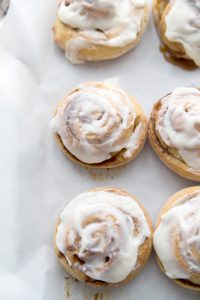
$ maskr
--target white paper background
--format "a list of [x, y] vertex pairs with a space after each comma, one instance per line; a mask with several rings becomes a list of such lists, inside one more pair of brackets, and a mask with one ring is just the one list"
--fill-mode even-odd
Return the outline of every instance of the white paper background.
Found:
[[[56, 219], [66, 203], [80, 192], [92, 187], [110, 185], [126, 189], [135, 195], [146, 206], [154, 222], [161, 206], [171, 194], [182, 188], [196, 184], [187, 180], [181, 179], [170, 171], [160, 162], [147, 143], [138, 158], [128, 166], [110, 171], [89, 171], [72, 163], [59, 150], [53, 138], [49, 125], [51, 116], [57, 102], [69, 89], [84, 81], [105, 79], [115, 77], [119, 78], [120, 86], [135, 96], [144, 108], [148, 116], [155, 101], [176, 87], [183, 85], [194, 85], [199, 86], [200, 70], [188, 72], [166, 63], [159, 51], [159, 42], [152, 19], [140, 45], [133, 52], [113, 61], [75, 66], [67, 62], [62, 52], [54, 45], [51, 30], [56, 14], [56, 0], [13, 0], [9, 12], [0, 27], [0, 99], [1, 103], [0, 116], [1, 150], [1, 184], [0, 233], [1, 238], [0, 253], [0, 300], [61, 300], [68, 299], [77, 300], [140, 299], [177, 300], [200, 300], [199, 294], [177, 286], [165, 277], [160, 271], [153, 256], [139, 276], [134, 281], [123, 287], [112, 289], [92, 289], [71, 279], [65, 280], [68, 276], [59, 264], [53, 251], [53, 232]], [[95, 176], [102, 180], [94, 180]]]

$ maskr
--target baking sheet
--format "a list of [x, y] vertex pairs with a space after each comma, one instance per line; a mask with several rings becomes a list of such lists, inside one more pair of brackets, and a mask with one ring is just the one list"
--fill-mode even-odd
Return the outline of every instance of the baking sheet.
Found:
[[89, 170], [74, 164], [65, 157], [58, 148], [53, 138], [50, 128], [50, 118], [57, 102], [69, 89], [84, 81], [110, 79], [118, 82], [121, 87], [137, 98], [148, 116], [155, 101], [178, 86], [199, 86], [200, 70], [184, 71], [166, 62], [159, 51], [159, 41], [153, 25], [152, 18], [140, 45], [133, 51], [118, 59], [109, 62], [91, 63], [75, 66], [68, 63], [63, 54], [54, 44], [51, 30], [56, 14], [56, 0], [12, 0], [10, 9], [0, 27], [0, 99], [1, 103], [0, 116], [1, 146], [1, 185], [0, 234], [1, 238], [0, 253], [0, 300], [62, 300], [66, 299], [79, 300], [148, 299], [169, 300], [200, 300], [199, 294], [177, 286], [169, 280], [160, 272], [153, 255], [141, 273], [134, 281], [120, 288], [98, 289], [91, 288], [69, 277], [63, 270], [56, 258], [53, 249], [53, 236], [55, 221], [66, 204], [79, 193], [89, 188], [110, 185], [126, 189], [137, 197], [147, 208], [154, 223], [160, 208], [170, 195], [182, 188], [195, 185], [192, 181], [182, 179], [167, 169], [154, 154], [147, 142], [143, 150], [134, 162], [125, 167], [112, 170]]

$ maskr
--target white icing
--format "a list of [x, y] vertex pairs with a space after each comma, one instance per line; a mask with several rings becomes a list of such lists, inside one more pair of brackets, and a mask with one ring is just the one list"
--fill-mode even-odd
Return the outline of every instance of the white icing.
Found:
[[[200, 274], [200, 262], [198, 254], [196, 258], [194, 249], [196, 249], [197, 253], [200, 253], [200, 192], [189, 200], [183, 201], [178, 200], [174, 207], [162, 215], [160, 223], [155, 232], [153, 237], [154, 247], [157, 254], [164, 267], [167, 276], [173, 279], [189, 279], [192, 274]], [[187, 267], [185, 268], [181, 265], [179, 260], [177, 258], [175, 251], [175, 247], [173, 237], [177, 237], [177, 233], [180, 237], [179, 250], [182, 257], [186, 262]]]
[[[89, 45], [102, 45], [116, 47], [122, 47], [136, 40], [137, 36], [141, 29], [141, 25], [144, 15], [146, 7], [146, 0], [103, 0], [69, 0], [69, 5], [65, 6], [65, 1], [62, 1], [58, 11], [58, 18], [64, 23], [74, 28], [78, 28], [78, 37], [71, 38], [74, 42], [69, 41], [71, 50], [68, 49], [69, 45], [67, 42], [66, 47], [66, 55], [72, 63], [76, 63], [79, 52], [82, 48], [82, 44], [80, 37]], [[77, 57], [67, 54], [72, 52], [72, 45]], [[79, 59], [78, 63], [80, 63]]]
[[[88, 163], [99, 163], [107, 160], [111, 158], [112, 153], [127, 149], [124, 153], [124, 158], [130, 158], [134, 152], [141, 146], [141, 136], [144, 130], [144, 125], [140, 122], [134, 130], [136, 115], [134, 106], [132, 102], [124, 92], [117, 88], [110, 87], [104, 84], [99, 85], [94, 83], [89, 85], [80, 85], [77, 90], [66, 96], [62, 103], [58, 108], [56, 114], [51, 122], [51, 126], [54, 132], [58, 133], [61, 138], [64, 145], [71, 153], [81, 161]], [[126, 131], [129, 131], [128, 136]]]
[[127, 149], [125, 153], [124, 152], [124, 157], [126, 158], [130, 158], [132, 156], [133, 152], [137, 150], [138, 148], [138, 140], [140, 139], [141, 133], [143, 130], [143, 125], [141, 122], [136, 128], [134, 132], [127, 141], [127, 142], [123, 144], [123, 148], [125, 148]]
[[156, 123], [156, 129], [162, 139], [168, 146], [175, 147], [186, 164], [196, 171], [200, 173], [200, 91], [195, 88], [183, 88], [185, 87], [174, 90], [172, 93], [161, 100], [161, 107], [158, 113], [158, 119]]
[[84, 63], [84, 59], [81, 58], [80, 54], [80, 50], [86, 48], [90, 46], [91, 44], [85, 40], [85, 39], [81, 37], [78, 37], [74, 39], [69, 39], [71, 40], [67, 41], [65, 49], [65, 55], [67, 59], [75, 64], [80, 64]]
[[182, 44], [188, 56], [193, 59], [196, 64], [200, 67], [200, 4], [199, 0], [171, 0], [170, 9], [165, 19], [166, 23], [166, 36], [169, 40], [174, 42], [178, 42]]
[[[126, 278], [130, 272], [134, 270], [138, 267], [137, 262], [138, 249], [151, 234], [144, 214], [138, 203], [128, 196], [123, 196], [112, 192], [102, 191], [95, 191], [93, 192], [86, 192], [79, 195], [68, 204], [61, 215], [56, 237], [56, 244], [60, 252], [64, 254], [69, 264], [73, 267], [77, 268], [93, 279], [99, 280], [112, 283], [119, 282]], [[78, 263], [73, 266], [73, 263], [67, 255], [67, 247], [77, 245], [76, 240], [77, 235], [81, 238], [78, 246], [75, 251], [78, 256], [84, 261], [84, 265]], [[97, 219], [87, 223], [86, 221], [91, 219], [91, 217]], [[110, 259], [109, 264], [105, 262], [106, 257]], [[133, 219], [138, 221], [135, 224]]]

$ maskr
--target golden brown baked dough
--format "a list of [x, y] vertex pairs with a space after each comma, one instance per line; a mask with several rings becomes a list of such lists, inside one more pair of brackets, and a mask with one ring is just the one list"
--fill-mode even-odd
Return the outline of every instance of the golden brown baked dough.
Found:
[[[95, 280], [86, 275], [85, 273], [75, 268], [70, 267], [65, 257], [59, 250], [56, 245], [56, 242], [54, 242], [54, 246], [55, 252], [60, 262], [64, 268], [69, 274], [75, 278], [88, 284], [94, 286], [117, 286], [128, 283], [131, 280], [139, 273], [146, 263], [151, 253], [152, 245], [152, 236], [146, 238], [143, 244], [139, 247], [138, 252], [136, 265], [139, 266], [134, 270], [122, 281], [115, 283], [110, 283], [98, 280]], [[103, 188], [97, 188], [89, 190], [88, 192], [92, 192], [105, 191], [110, 193], [114, 193], [119, 195], [132, 197], [133, 201], [136, 201], [143, 212], [151, 234], [153, 230], [151, 221], [147, 211], [141, 203], [134, 197], [129, 193], [123, 190], [117, 188], [109, 187]], [[56, 228], [54, 240], [55, 241], [57, 230], [60, 223], [60, 218], [57, 224]], [[136, 225], [137, 230], [139, 230], [138, 224], [136, 219], [132, 221], [134, 221]], [[85, 221], [91, 223], [95, 216], [93, 215], [89, 221]]]
[[[180, 190], [168, 199], [162, 208], [158, 216], [155, 229], [155, 232], [158, 227], [161, 221], [161, 217], [166, 213], [172, 208], [177, 205], [177, 201], [181, 199], [183, 199], [183, 203], [184, 202], [190, 199], [198, 193], [199, 195], [200, 191], [200, 186], [193, 186], [195, 187], [191, 187]], [[173, 279], [174, 282], [182, 286], [183, 287], [193, 290], [198, 291], [200, 290], [200, 274], [192, 274], [190, 280], [182, 279]], [[175, 238], [176, 244], [177, 249], [175, 251], [177, 258], [179, 262], [182, 267], [187, 269], [187, 264], [184, 260], [182, 256], [180, 255], [177, 242], [178, 240], [174, 232], [174, 237], [173, 235], [172, 239]], [[165, 273], [165, 270], [163, 265], [157, 254], [156, 255], [156, 259], [161, 270], [161, 271]], [[198, 253], [195, 253], [199, 256], [196, 256], [200, 258]]]
[[153, 0], [153, 13], [156, 27], [160, 36], [160, 38], [165, 47], [164, 48], [164, 54], [166, 54], [166, 58], [170, 61], [185, 68], [192, 69], [193, 69], [198, 66], [194, 63], [194, 62], [192, 58], [187, 54], [182, 44], [178, 42], [174, 42], [169, 40], [166, 36], [166, 23], [165, 19], [171, 8], [170, 0]]
[[[200, 180], [200, 174], [199, 170], [196, 170], [189, 166], [183, 159], [176, 148], [168, 145], [164, 142], [159, 133], [156, 129], [156, 124], [158, 120], [158, 115], [160, 110], [162, 106], [162, 100], [172, 94], [173, 93], [170, 93], [155, 103], [155, 104], [152, 111], [149, 123], [148, 135], [150, 143], [154, 151], [167, 167], [177, 174], [188, 179], [193, 180], [199, 182]], [[189, 99], [189, 93], [188, 95], [188, 101]]]
[[[148, 21], [148, 6], [146, 5], [145, 11], [143, 17], [141, 25], [141, 29], [137, 36], [135, 40], [125, 45], [119, 47], [94, 44], [90, 44], [81, 48], [78, 52], [78, 57], [81, 62], [87, 61], [99, 61], [113, 59], [123, 55], [135, 47], [139, 43], [142, 36], [146, 28]], [[57, 16], [57, 18], [53, 30], [54, 38], [55, 42], [61, 49], [65, 51], [67, 42], [72, 39], [81, 37], [81, 30], [77, 28], [74, 28], [61, 22]]]
[[[67, 149], [63, 143], [62, 139], [59, 134], [55, 131], [55, 137], [57, 142], [62, 150], [66, 156], [72, 160], [80, 165], [93, 168], [111, 168], [121, 166], [127, 164], [137, 156], [142, 149], [144, 145], [146, 139], [147, 133], [147, 120], [142, 109], [139, 105], [134, 98], [124, 94], [123, 98], [124, 97], [128, 97], [129, 101], [133, 104], [136, 116], [134, 123], [132, 118], [131, 120], [130, 118], [128, 127], [124, 130], [120, 136], [118, 136], [118, 141], [115, 143], [123, 144], [127, 140], [140, 124], [142, 127], [140, 131], [136, 142], [137, 145], [132, 153], [131, 157], [124, 157], [126, 149], [121, 149], [118, 151], [111, 153], [111, 158], [106, 160], [99, 163], [87, 163], [82, 161], [76, 157]], [[111, 91], [122, 91], [106, 84], [97, 82], [98, 83], [87, 83], [82, 86], [89, 87], [95, 87], [98, 91], [104, 89]], [[108, 130], [107, 133], [102, 135], [102, 137], [93, 133], [94, 144], [97, 138], [101, 140], [99, 144], [103, 144], [105, 140], [109, 138], [109, 135], [113, 134], [113, 130], [118, 126], [121, 126], [121, 124], [117, 124], [113, 126], [108, 126]], [[55, 116], [59, 108], [62, 107], [63, 103], [67, 100], [66, 104], [69, 103], [68, 98], [74, 95], [78, 92], [81, 92], [81, 88], [82, 84], [80, 86], [74, 89], [66, 95], [62, 101], [58, 104], [57, 109], [54, 115]], [[117, 110], [115, 111], [119, 110], [118, 117], [120, 114], [120, 107], [113, 107]], [[112, 101], [116, 99], [109, 99], [108, 97], [108, 102]], [[112, 105], [116, 105], [114, 101]], [[107, 125], [104, 122], [103, 126]], [[109, 116], [110, 119], [114, 117]], [[95, 112], [99, 114], [99, 111]], [[93, 143], [91, 139], [91, 144]], [[82, 93], [84, 93], [83, 89]]]

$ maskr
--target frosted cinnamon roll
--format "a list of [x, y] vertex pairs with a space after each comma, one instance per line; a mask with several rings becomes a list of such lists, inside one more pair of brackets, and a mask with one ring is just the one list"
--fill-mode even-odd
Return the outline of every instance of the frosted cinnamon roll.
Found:
[[147, 121], [141, 108], [134, 99], [125, 94], [122, 90], [102, 83], [87, 83], [80, 85], [69, 93], [63, 99], [58, 105], [54, 116], [51, 122], [51, 126], [55, 134], [55, 136], [64, 153], [71, 159], [79, 164], [92, 167], [109, 168], [115, 167], [126, 164], [135, 157], [139, 153], [143, 146], [146, 138], [147, 128]]
[[134, 47], [139, 41], [146, 27], [148, 19], [148, 10], [146, 0], [90, 0], [61, 0], [58, 8], [57, 19], [53, 29], [55, 41], [59, 47], [63, 49], [68, 60], [75, 64], [83, 63], [85, 61], [95, 61], [111, 59], [122, 55]]
[[60, 217], [56, 227], [55, 242], [55, 250], [59, 260], [67, 272], [77, 279], [92, 285], [119, 285], [127, 282], [134, 278], [142, 268], [148, 259], [151, 251], [152, 243], [152, 228], [150, 219], [145, 209], [133, 196], [122, 190], [114, 188], [104, 188], [94, 189], [80, 194], [70, 202], [65, 208]]
[[154, 0], [153, 9], [156, 24], [162, 41], [171, 55], [175, 57], [180, 58], [193, 62], [196, 66], [200, 66], [200, 7], [199, 0]]
[[166, 275], [177, 283], [187, 288], [196, 290], [200, 290], [200, 186], [193, 187], [184, 189], [175, 194], [166, 202], [159, 215], [153, 239], [154, 247], [156, 252], [159, 265], [161, 269]]
[[159, 158], [171, 169], [176, 173], [186, 178], [197, 181], [200, 181], [200, 91], [196, 88], [188, 87], [176, 88], [172, 93], [171, 93], [159, 100], [154, 106], [149, 124], [149, 138], [152, 146]]

